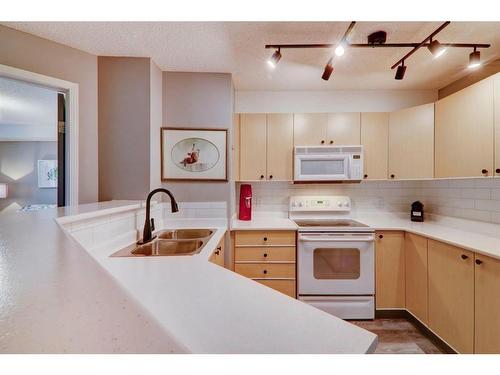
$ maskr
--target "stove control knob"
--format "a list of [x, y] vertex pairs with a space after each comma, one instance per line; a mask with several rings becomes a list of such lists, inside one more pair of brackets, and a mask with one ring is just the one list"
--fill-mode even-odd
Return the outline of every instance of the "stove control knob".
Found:
[[300, 206], [298, 207], [300, 207], [304, 206], [303, 205], [302, 201], [301, 203], [300, 201], [298, 205]]
[[342, 207], [342, 203], [340, 202], [339, 201], [337, 205], [339, 206], [337, 207]]
[[349, 202], [345, 202], [344, 205], [345, 207], [349, 207]]
[[296, 207], [297, 203], [295, 201], [293, 202], [292, 203], [292, 207]]

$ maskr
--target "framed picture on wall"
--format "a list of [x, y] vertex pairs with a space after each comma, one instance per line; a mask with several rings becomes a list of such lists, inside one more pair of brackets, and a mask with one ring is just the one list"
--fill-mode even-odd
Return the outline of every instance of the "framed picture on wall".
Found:
[[174, 180], [183, 181], [227, 181], [227, 129], [204, 129], [161, 127], [161, 177], [162, 181], [170, 181]]
[[38, 188], [57, 188], [58, 174], [58, 166], [57, 160], [38, 160], [37, 170], [38, 178]]

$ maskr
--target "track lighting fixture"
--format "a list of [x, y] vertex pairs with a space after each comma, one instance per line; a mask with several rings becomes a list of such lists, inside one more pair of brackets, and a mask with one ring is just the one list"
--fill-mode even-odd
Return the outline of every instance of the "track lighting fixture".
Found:
[[471, 69], [479, 67], [481, 65], [480, 56], [480, 51], [478, 51], [477, 52], [476, 47], [474, 47], [474, 51], [469, 55], [469, 63], [468, 68], [472, 68]]
[[335, 55], [340, 57], [340, 56], [344, 55], [345, 51], [345, 49], [343, 45], [344, 44], [340, 44], [336, 47], [335, 51]]
[[273, 69], [274, 69], [281, 58], [280, 48], [279, 47], [267, 61], [268, 65]]
[[428, 50], [430, 51], [434, 58], [438, 58], [443, 55], [446, 51], [446, 48], [440, 44], [438, 40], [433, 40], [431, 39], [430, 43], [428, 46]]
[[395, 77], [396, 80], [403, 80], [406, 70], [407, 66], [404, 65], [404, 61], [403, 61], [400, 66], [397, 67], [397, 69]]
[[324, 71], [322, 77], [323, 80], [328, 81], [334, 69], [333, 64], [333, 58], [331, 57], [328, 61], [324, 69]]

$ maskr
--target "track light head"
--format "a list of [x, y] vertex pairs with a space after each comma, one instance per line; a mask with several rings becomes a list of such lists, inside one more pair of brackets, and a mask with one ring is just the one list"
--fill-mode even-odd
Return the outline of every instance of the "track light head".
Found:
[[469, 63], [468, 68], [473, 69], [478, 67], [481, 65], [480, 56], [480, 52], [475, 49], [477, 48], [474, 48], [474, 50], [469, 56]]
[[274, 69], [281, 58], [281, 55], [279, 47], [267, 61], [268, 65], [273, 69]]
[[328, 81], [334, 69], [333, 64], [332, 65], [333, 60], [334, 59], [330, 58], [327, 63], [324, 69], [324, 71], [322, 77], [323, 80]]
[[403, 61], [401, 65], [397, 67], [397, 70], [395, 75], [395, 79], [398, 80], [403, 80], [406, 70], [407, 66], [404, 65], [404, 63]]
[[437, 40], [431, 40], [430, 45], [429, 43], [428, 50], [430, 51], [434, 58], [437, 58], [441, 56], [446, 52], [446, 48], [440, 44]]
[[340, 56], [344, 55], [345, 51], [344, 45], [342, 43], [338, 45], [335, 49], [335, 55], [340, 57]]

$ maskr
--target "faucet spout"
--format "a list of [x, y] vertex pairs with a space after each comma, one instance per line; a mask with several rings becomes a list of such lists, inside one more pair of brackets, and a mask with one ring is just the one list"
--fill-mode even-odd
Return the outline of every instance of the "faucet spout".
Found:
[[169, 190], [162, 188], [158, 188], [151, 191], [148, 195], [146, 201], [146, 205], [145, 222], [143, 232], [143, 239], [137, 242], [139, 244], [144, 244], [149, 242], [153, 240], [152, 232], [154, 229], [154, 223], [150, 216], [150, 202], [153, 196], [157, 193], [162, 192], [166, 194], [170, 197], [171, 207], [171, 212], [178, 212], [178, 206], [176, 201], [173, 195]]

